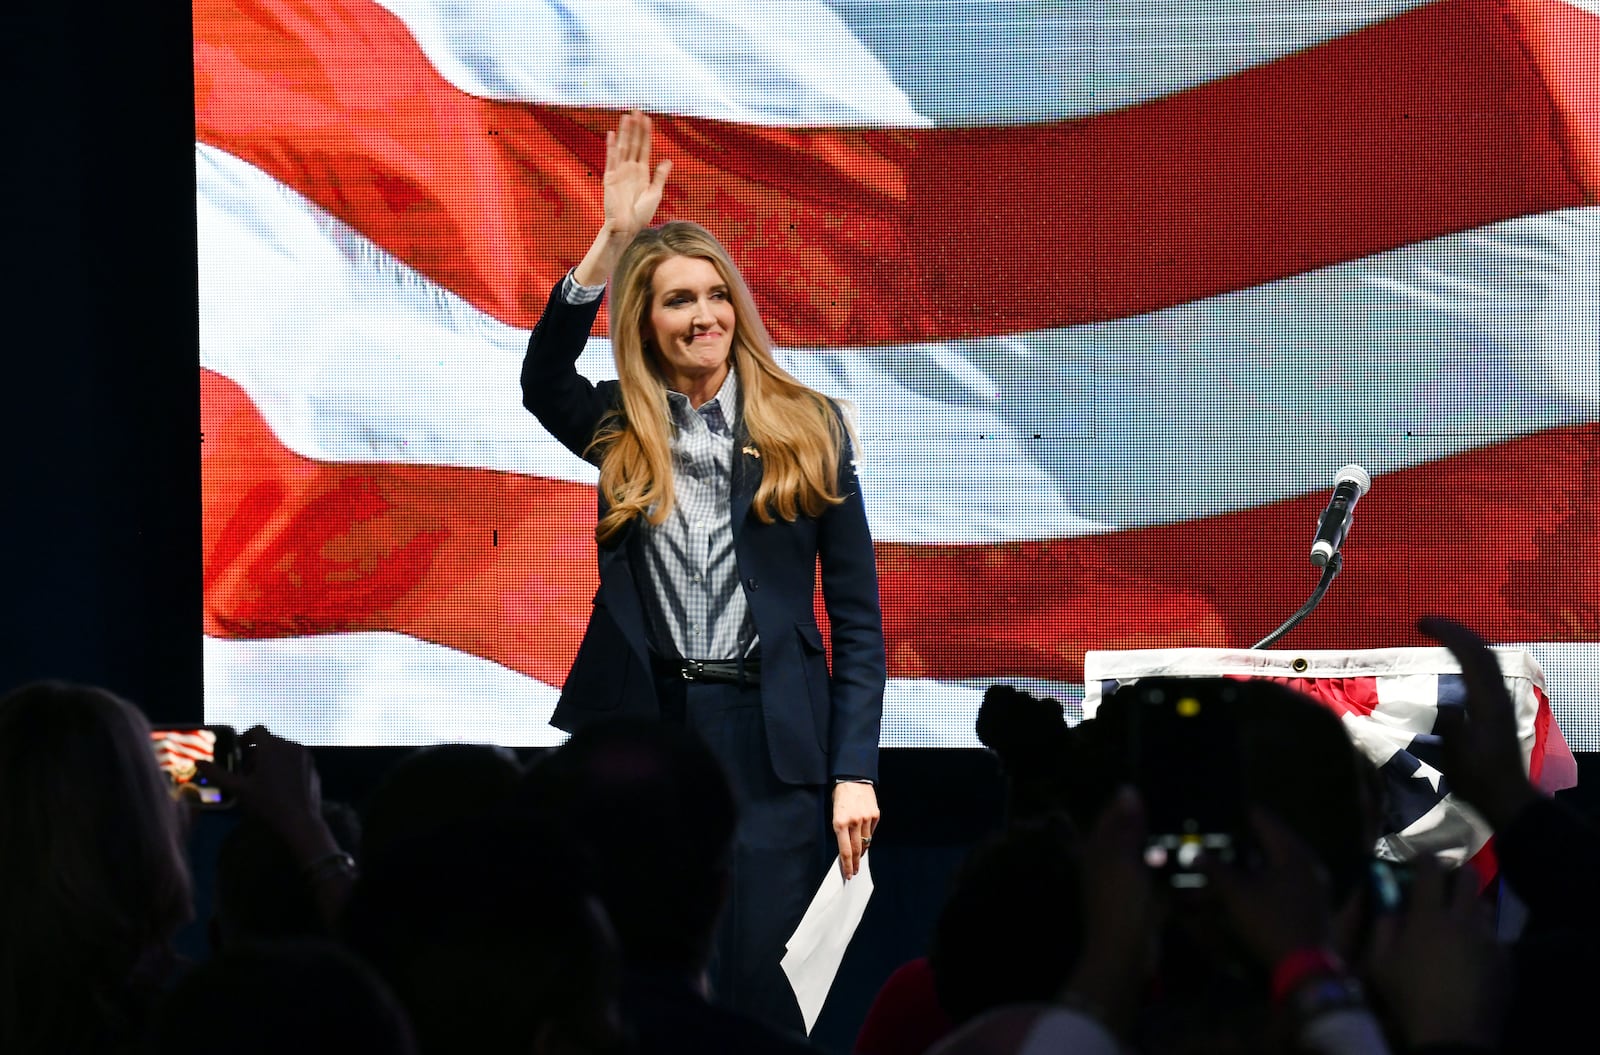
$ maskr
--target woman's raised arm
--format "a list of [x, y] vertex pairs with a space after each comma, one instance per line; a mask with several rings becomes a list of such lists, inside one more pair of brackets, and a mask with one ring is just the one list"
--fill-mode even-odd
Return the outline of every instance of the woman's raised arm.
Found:
[[641, 112], [633, 111], [623, 115], [617, 130], [608, 132], [604, 178], [604, 221], [590, 248], [574, 271], [574, 277], [582, 285], [594, 286], [608, 282], [623, 251], [639, 231], [649, 224], [661, 201], [672, 163], [665, 159], [651, 169], [652, 130], [650, 118]]
[[[521, 373], [523, 404], [557, 440], [580, 457], [587, 456], [597, 425], [611, 401], [575, 368], [599, 308], [598, 298], [567, 302], [564, 282], [557, 284], [530, 338]], [[623, 115], [617, 130], [608, 132], [604, 182], [604, 221], [587, 253], [572, 274], [581, 285], [598, 286], [608, 283], [624, 250], [652, 218], [661, 201], [671, 162], [663, 161], [650, 169], [651, 123], [646, 115], [636, 111]]]

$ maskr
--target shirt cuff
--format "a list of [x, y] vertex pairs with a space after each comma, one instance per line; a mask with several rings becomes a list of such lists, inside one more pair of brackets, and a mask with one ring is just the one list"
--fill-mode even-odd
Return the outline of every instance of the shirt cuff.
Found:
[[606, 283], [592, 286], [582, 284], [577, 281], [574, 274], [574, 269], [567, 272], [563, 280], [562, 287], [563, 298], [568, 304], [575, 305], [590, 303], [598, 299], [605, 293]]
[[860, 777], [839, 775], [832, 778], [835, 785], [843, 783], [861, 783], [870, 785], [874, 785], [874, 781], [868, 778]]

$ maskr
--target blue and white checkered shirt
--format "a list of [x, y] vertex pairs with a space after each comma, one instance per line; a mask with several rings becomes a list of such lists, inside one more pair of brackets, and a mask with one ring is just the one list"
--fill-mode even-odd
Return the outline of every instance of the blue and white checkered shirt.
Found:
[[[734, 429], [740, 412], [738, 374], [731, 369], [717, 394], [699, 408], [692, 408], [685, 394], [667, 392], [675, 428], [671, 444], [674, 474], [674, 508], [659, 527], [641, 521], [644, 560], [641, 587], [652, 647], [662, 654], [692, 659], [725, 660], [752, 654], [758, 645], [755, 628], [739, 578], [730, 513]], [[569, 303], [588, 303], [603, 294], [605, 286], [584, 287], [568, 272], [562, 291]]]

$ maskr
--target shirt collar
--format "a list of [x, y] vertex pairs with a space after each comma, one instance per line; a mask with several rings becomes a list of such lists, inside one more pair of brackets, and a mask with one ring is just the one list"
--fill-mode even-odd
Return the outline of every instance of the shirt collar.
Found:
[[699, 408], [692, 408], [686, 395], [671, 389], [667, 390], [668, 400], [674, 411], [674, 417], [681, 422], [687, 414], [699, 413], [704, 416], [707, 408], [714, 408], [714, 412], [726, 426], [730, 433], [734, 431], [739, 415], [740, 406], [739, 402], [740, 390], [736, 368], [730, 367], [723, 382], [714, 396]]

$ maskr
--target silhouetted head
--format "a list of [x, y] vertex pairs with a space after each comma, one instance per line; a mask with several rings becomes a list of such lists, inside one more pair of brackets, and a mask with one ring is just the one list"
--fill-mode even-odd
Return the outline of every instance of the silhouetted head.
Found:
[[327, 939], [300, 938], [242, 944], [191, 970], [160, 1004], [144, 1042], [146, 1052], [191, 1055], [389, 1055], [412, 1055], [418, 1050], [403, 1008], [374, 970], [347, 950]]
[[1077, 834], [1065, 816], [1044, 816], [1018, 822], [973, 851], [959, 871], [936, 924], [929, 957], [941, 1006], [955, 1023], [962, 1023], [988, 1010], [1008, 1004], [1053, 1001], [1076, 965], [1083, 938], [1083, 915]]
[[398, 842], [367, 860], [344, 915], [344, 933], [351, 947], [375, 966], [408, 1011], [422, 1052], [524, 1053], [530, 1051], [606, 1053], [618, 1050], [623, 1041], [617, 1004], [620, 964], [614, 935], [599, 903], [573, 876], [574, 853], [557, 836], [527, 820], [493, 816]]
[[678, 726], [642, 719], [619, 719], [585, 727], [531, 771], [523, 793], [526, 806], [560, 830], [577, 849], [580, 871], [605, 904], [629, 962], [690, 972], [702, 970], [727, 889], [737, 810], [721, 765], [700, 740]]
[[1006, 782], [1006, 813], [1008, 820], [1019, 821], [1066, 811], [1081, 827], [1093, 820], [1076, 812], [1084, 796], [1076, 791], [1076, 784], [1084, 777], [1083, 768], [1076, 756], [1076, 743], [1072, 730], [1065, 724], [1063, 707], [1057, 699], [1037, 696], [1006, 685], [993, 685], [986, 691], [975, 722], [978, 739], [998, 757]]
[[433, 832], [448, 825], [484, 815], [503, 804], [522, 778], [522, 768], [510, 750], [488, 745], [448, 744], [420, 748], [400, 759], [386, 773], [368, 797], [362, 812], [362, 854], [379, 855], [396, 842]]
[[145, 983], [172, 935], [192, 915], [191, 890], [178, 807], [156, 762], [148, 722], [133, 705], [102, 689], [59, 681], [27, 685], [0, 699], [0, 1050], [29, 1050], [42, 1031], [60, 1051], [73, 1047], [74, 1031], [114, 1031], [129, 1013], [128, 1000]]

